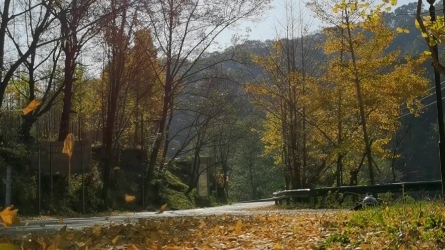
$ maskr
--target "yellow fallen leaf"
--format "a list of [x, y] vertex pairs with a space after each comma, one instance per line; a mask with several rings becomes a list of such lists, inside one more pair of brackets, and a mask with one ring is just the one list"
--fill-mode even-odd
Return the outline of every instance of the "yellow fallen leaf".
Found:
[[64, 226], [59, 230], [59, 234], [63, 235], [66, 234], [67, 226], [66, 224], [65, 226]]
[[62, 236], [60, 235], [56, 235], [52, 241], [51, 245], [46, 249], [49, 250], [58, 250], [59, 248], [59, 246], [62, 240]]
[[96, 236], [100, 236], [102, 230], [101, 226], [97, 225], [95, 225], [92, 229], [92, 233]]
[[112, 243], [115, 245], [117, 243], [119, 236], [120, 235], [116, 236], [113, 240], [112, 238]]
[[26, 115], [30, 113], [36, 109], [40, 104], [41, 102], [38, 100], [35, 99], [31, 101], [25, 109], [23, 109], [23, 114]]
[[276, 242], [273, 248], [274, 249], [279, 250], [277, 249], [282, 249], [281, 244], [278, 242]]
[[130, 203], [134, 201], [135, 201], [136, 197], [134, 196], [130, 196], [132, 195], [125, 194], [125, 201], [126, 203]]
[[10, 243], [0, 243], [0, 249], [3, 250], [19, 250], [19, 248], [18, 248], [14, 245]]
[[67, 233], [65, 236], [65, 240], [71, 241], [75, 239], [76, 235], [75, 233], [71, 232], [72, 233]]
[[240, 233], [242, 229], [243, 225], [242, 221], [240, 220], [242, 219], [239, 219], [236, 224], [235, 227], [235, 233]]
[[204, 229], [202, 228], [206, 227], [206, 223], [202, 220], [201, 219], [200, 224], [198, 227], [200, 229]]
[[132, 244], [128, 246], [127, 250], [140, 250], [133, 244]]
[[161, 238], [157, 231], [151, 231], [149, 235], [149, 238], [154, 241], [160, 241], [161, 239]]
[[7, 207], [2, 211], [0, 213], [0, 218], [2, 223], [4, 227], [8, 227], [14, 224], [19, 223], [18, 219], [16, 218], [18, 210], [13, 207], [15, 206], [12, 205], [8, 207]]

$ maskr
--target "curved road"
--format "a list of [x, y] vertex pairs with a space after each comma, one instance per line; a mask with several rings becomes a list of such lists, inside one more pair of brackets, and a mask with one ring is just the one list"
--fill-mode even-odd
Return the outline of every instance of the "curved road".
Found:
[[[166, 211], [161, 214], [154, 212], [147, 212], [129, 213], [124, 215], [100, 217], [74, 218], [68, 218], [61, 221], [53, 219], [54, 220], [39, 220], [23, 221], [19, 224], [11, 227], [0, 230], [0, 235], [8, 234], [9, 235], [21, 234], [39, 231], [53, 231], [60, 230], [63, 226], [67, 225], [67, 229], [71, 229], [78, 230], [86, 227], [90, 227], [96, 225], [103, 225], [111, 223], [129, 223], [134, 222], [141, 218], [156, 218], [177, 216], [181, 217], [192, 216], [206, 216], [227, 214], [236, 215], [247, 215], [264, 212], [270, 213], [273, 212], [287, 212], [282, 210], [261, 211], [261, 208], [265, 208], [274, 205], [274, 202], [269, 201], [265, 202], [260, 202], [238, 203], [230, 205], [226, 205], [217, 207], [202, 208], [186, 210], [180, 210]], [[298, 210], [301, 212], [313, 212], [316, 210]]]

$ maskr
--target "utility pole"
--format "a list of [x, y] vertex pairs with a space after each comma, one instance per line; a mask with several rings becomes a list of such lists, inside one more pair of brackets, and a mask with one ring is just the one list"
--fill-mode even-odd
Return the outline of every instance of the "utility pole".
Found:
[[[442, 189], [442, 199], [445, 199], [445, 188], [444, 184], [445, 178], [445, 135], [443, 115], [443, 110], [442, 97], [440, 81], [440, 73], [435, 65], [433, 65], [434, 69], [435, 87], [436, 97], [437, 113], [439, 132], [439, 143], [440, 165], [441, 169]], [[435, 0], [426, 0], [430, 5], [429, 10], [431, 21], [434, 22], [436, 21], [436, 17], [435, 8], [434, 4]], [[433, 52], [434, 52], [433, 56], [438, 60], [438, 46], [436, 42], [433, 47]]]

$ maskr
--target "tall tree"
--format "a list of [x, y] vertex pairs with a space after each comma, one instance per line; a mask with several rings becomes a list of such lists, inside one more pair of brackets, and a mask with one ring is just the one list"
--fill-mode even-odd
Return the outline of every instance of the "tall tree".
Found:
[[[276, 162], [284, 165], [286, 176], [286, 188], [299, 188], [308, 185], [309, 173], [314, 172], [308, 167], [311, 163], [308, 158], [311, 153], [308, 145], [309, 135], [311, 128], [307, 125], [308, 117], [306, 99], [311, 79], [320, 68], [317, 62], [316, 56], [322, 56], [317, 46], [316, 36], [309, 36], [310, 22], [303, 12], [297, 10], [302, 8], [300, 1], [285, 0], [284, 4], [285, 8], [285, 18], [280, 24], [281, 30], [277, 30], [278, 36], [271, 52], [267, 56], [255, 57], [256, 63], [265, 69], [265, 78], [249, 86], [256, 100], [257, 105], [261, 105], [267, 113], [265, 127], [266, 131], [263, 139], [265, 143], [270, 143], [266, 151], [270, 153], [275, 151], [276, 157], [282, 157]], [[280, 137], [279, 143], [272, 142], [276, 137]]]
[[63, 104], [59, 132], [58, 141], [63, 141], [70, 132], [70, 114], [75, 111], [72, 110], [72, 106], [73, 84], [76, 79], [75, 73], [78, 65], [77, 59], [83, 49], [84, 45], [96, 35], [99, 31], [98, 26], [96, 24], [99, 20], [104, 19], [106, 15], [100, 12], [103, 10], [96, 4], [98, 0], [74, 0], [68, 2], [58, 1], [54, 8], [54, 14], [60, 22], [60, 29], [61, 45], [64, 56], [64, 66], [63, 99]]
[[147, 190], [150, 190], [150, 184], [157, 164], [163, 165], [169, 142], [169, 133], [175, 97], [191, 77], [207, 66], [201, 64], [202, 55], [214, 42], [217, 36], [225, 29], [242, 19], [252, 18], [260, 14], [269, 4], [271, 0], [252, 0], [242, 1], [232, 0], [223, 2], [214, 0], [206, 1], [192, 1], [170, 0], [164, 1], [152, 0], [145, 2], [149, 21], [148, 26], [152, 29], [155, 43], [163, 60], [163, 71], [165, 76], [162, 80], [164, 92], [162, 113], [159, 118], [159, 124], [157, 130], [157, 136], [150, 151], [149, 164], [146, 179]]
[[[128, 55], [130, 43], [134, 32], [133, 27], [136, 20], [136, 13], [132, 13], [132, 7], [127, 0], [115, 0], [111, 2], [111, 9], [113, 14], [110, 21], [104, 28], [105, 43], [109, 48], [109, 61], [106, 70], [103, 75], [103, 80], [107, 82], [105, 120], [103, 126], [103, 137], [104, 159], [102, 171], [102, 175], [103, 185], [101, 197], [104, 202], [104, 209], [108, 209], [109, 203], [108, 193], [110, 185], [110, 173], [113, 156], [113, 139], [115, 128], [119, 96], [124, 84], [124, 77], [126, 60]], [[124, 9], [119, 7], [124, 5]]]
[[[43, 37], [54, 20], [54, 18], [51, 14], [51, 7], [54, 3], [54, 0], [28, 1], [21, 4], [11, 0], [5, 0], [1, 6], [0, 41], [0, 107], [2, 106], [5, 95], [6, 88], [17, 70], [31, 55], [36, 53], [37, 48], [53, 42], [52, 38], [46, 41]], [[31, 30], [26, 35], [26, 39], [19, 35], [23, 32], [14, 30], [15, 25], [20, 23], [19, 20], [25, 20], [24, 26], [18, 25], [24, 30]], [[11, 44], [13, 48], [20, 49], [9, 53], [5, 50], [6, 44]], [[27, 27], [28, 23], [26, 16], [31, 19], [32, 26]], [[8, 65], [4, 62], [9, 61]]]

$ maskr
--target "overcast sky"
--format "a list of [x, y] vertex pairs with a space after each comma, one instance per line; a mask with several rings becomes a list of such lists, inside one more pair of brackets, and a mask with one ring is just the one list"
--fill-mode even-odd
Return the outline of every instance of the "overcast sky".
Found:
[[[284, 4], [285, 0], [272, 0], [273, 8], [266, 13], [265, 13], [262, 21], [257, 23], [247, 22], [247, 21], [240, 23], [239, 27], [235, 29], [226, 30], [219, 36], [217, 40], [220, 45], [224, 48], [230, 45], [231, 39], [234, 34], [242, 36], [246, 36], [248, 34], [249, 40], [261, 40], [274, 39], [277, 35], [276, 36], [277, 31], [276, 27], [279, 27], [279, 23], [284, 20], [283, 19], [285, 15]], [[321, 23], [317, 20], [312, 17], [312, 11], [304, 7], [304, 3], [303, 2], [307, 2], [309, 0], [303, 0], [301, 5], [303, 15], [305, 16], [305, 20], [311, 23], [312, 30], [317, 30], [321, 27]], [[412, 2], [417, 2], [414, 0], [398, 0], [396, 7]], [[247, 28], [251, 31], [249, 33], [245, 32]], [[298, 2], [297, 0], [294, 2]]]

